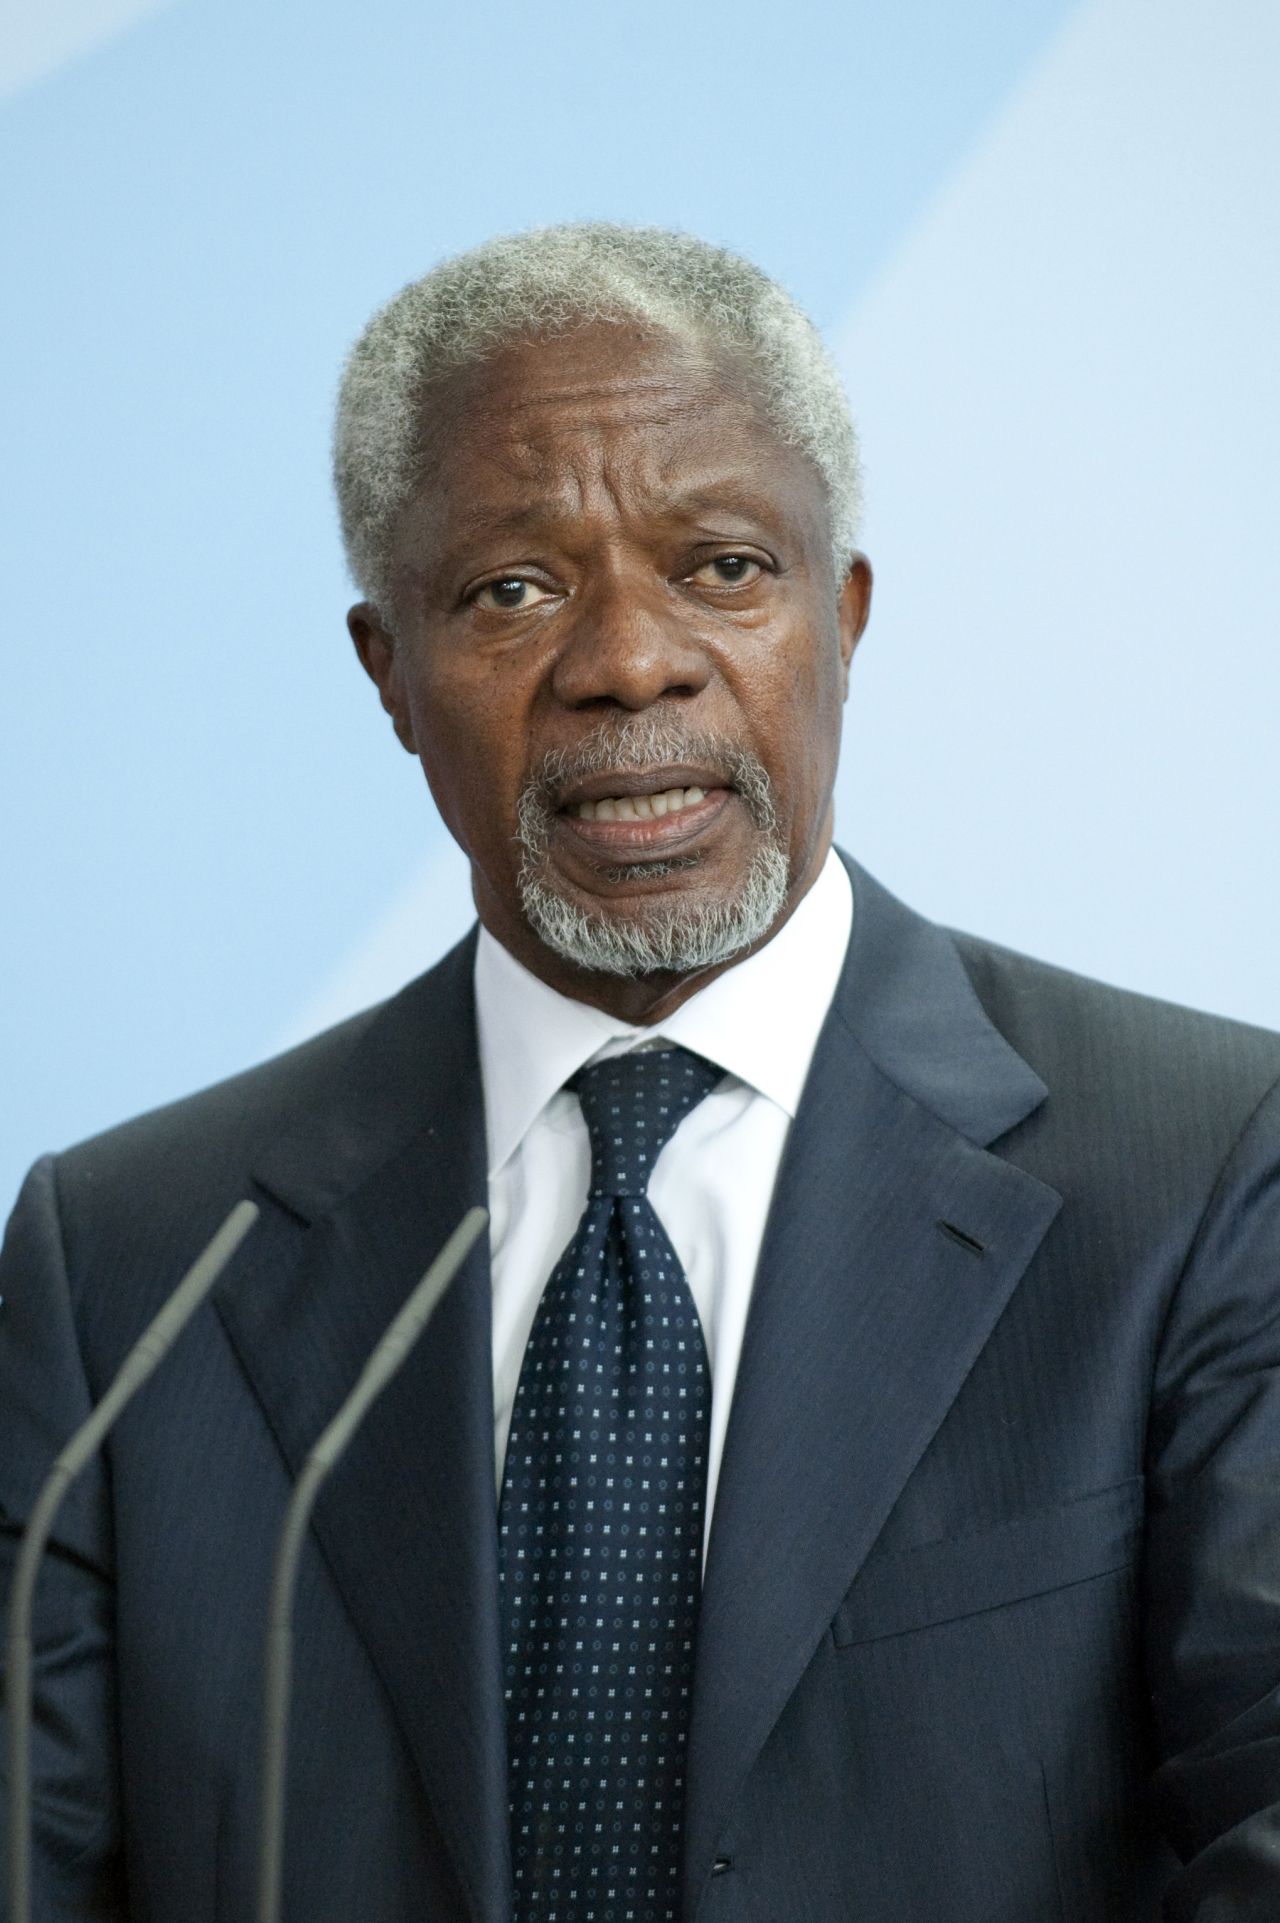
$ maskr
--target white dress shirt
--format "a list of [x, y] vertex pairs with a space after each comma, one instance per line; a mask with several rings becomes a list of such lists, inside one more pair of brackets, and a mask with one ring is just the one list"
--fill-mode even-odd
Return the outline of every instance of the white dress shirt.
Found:
[[521, 1364], [543, 1288], [578, 1225], [587, 1200], [591, 1160], [589, 1139], [579, 1102], [563, 1085], [588, 1062], [664, 1041], [694, 1050], [726, 1070], [726, 1078], [681, 1123], [655, 1163], [648, 1195], [685, 1269], [703, 1329], [713, 1384], [706, 1517], [709, 1526], [755, 1272], [776, 1177], [816, 1042], [845, 960], [854, 903], [847, 871], [832, 851], [816, 881], [779, 933], [756, 954], [728, 969], [655, 1027], [636, 1027], [558, 993], [531, 974], [482, 927], [474, 962], [479, 1048], [486, 1116], [492, 1281], [495, 1438], [499, 1483]]

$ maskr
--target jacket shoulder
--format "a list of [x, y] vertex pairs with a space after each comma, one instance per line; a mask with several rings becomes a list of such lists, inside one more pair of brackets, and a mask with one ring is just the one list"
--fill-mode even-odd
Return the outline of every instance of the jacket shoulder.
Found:
[[456, 1028], [469, 1002], [473, 942], [469, 938], [389, 1000], [365, 1010], [276, 1057], [85, 1140], [54, 1158], [57, 1189], [65, 1223], [93, 1222], [97, 1231], [129, 1230], [131, 1216], [151, 1211], [161, 1216], [193, 1209], [213, 1227], [244, 1190], [245, 1176], [271, 1157], [283, 1139], [310, 1140], [323, 1123], [339, 1149], [382, 1128], [395, 1130], [420, 1105], [431, 1084], [430, 1062], [435, 1037]]
[[203, 1156], [216, 1158], [220, 1150], [233, 1147], [242, 1164], [298, 1111], [325, 1099], [385, 1004], [370, 1008], [280, 1054], [204, 1088], [115, 1125], [67, 1149], [56, 1158], [61, 1183], [73, 1187], [113, 1184], [132, 1175], [153, 1182], [171, 1159], [185, 1162], [196, 1144]]
[[1174, 1117], [1191, 1114], [1217, 1134], [1238, 1132], [1280, 1078], [1280, 1033], [1110, 985], [975, 936], [949, 930], [972, 986], [989, 1018], [1062, 1101], [1073, 1092], [1104, 1119], [1122, 1111]]

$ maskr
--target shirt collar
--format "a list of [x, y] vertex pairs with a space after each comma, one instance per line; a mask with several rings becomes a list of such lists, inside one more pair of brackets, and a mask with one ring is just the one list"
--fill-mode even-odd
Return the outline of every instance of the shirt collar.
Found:
[[694, 1050], [763, 1094], [793, 1119], [820, 1029], [833, 997], [847, 950], [853, 915], [852, 885], [844, 865], [832, 849], [816, 881], [779, 932], [755, 954], [729, 968], [656, 1027], [636, 1027], [561, 994], [535, 977], [481, 926], [476, 952], [475, 983], [480, 1063], [484, 1093], [489, 1173], [494, 1174], [518, 1147], [529, 1127], [560, 1088], [591, 1058], [661, 1039]]

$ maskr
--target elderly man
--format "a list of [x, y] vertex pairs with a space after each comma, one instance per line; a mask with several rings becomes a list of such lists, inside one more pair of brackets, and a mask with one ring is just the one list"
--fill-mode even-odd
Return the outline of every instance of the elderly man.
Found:
[[7, 1553], [49, 1461], [194, 1251], [241, 1194], [264, 1214], [210, 1307], [139, 1399], [62, 1521], [40, 1592], [37, 1859], [43, 1917], [190, 1923], [248, 1915], [254, 1878], [260, 1639], [272, 1546], [293, 1473], [425, 1259], [473, 1200], [491, 1208], [491, 1231], [322, 1498], [301, 1574], [285, 1890], [294, 1923], [749, 1923], [1263, 1922], [1280, 1908], [1280, 1039], [1106, 989], [921, 921], [832, 848], [832, 795], [848, 669], [869, 609], [855, 442], [837, 379], [808, 321], [752, 266], [685, 236], [578, 225], [498, 242], [435, 270], [374, 317], [348, 363], [337, 424], [337, 490], [361, 601], [349, 618], [358, 654], [472, 868], [479, 931], [394, 1000], [267, 1066], [38, 1166], [4, 1244], [0, 1501]]

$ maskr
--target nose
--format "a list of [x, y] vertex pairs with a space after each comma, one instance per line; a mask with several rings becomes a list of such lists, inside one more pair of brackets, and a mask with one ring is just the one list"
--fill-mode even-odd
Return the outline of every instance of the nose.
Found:
[[557, 658], [553, 673], [553, 690], [563, 705], [576, 709], [613, 705], [636, 713], [663, 699], [695, 696], [706, 687], [712, 673], [709, 655], [692, 628], [688, 614], [677, 604], [665, 583], [642, 582], [620, 575], [595, 583], [584, 596]]

